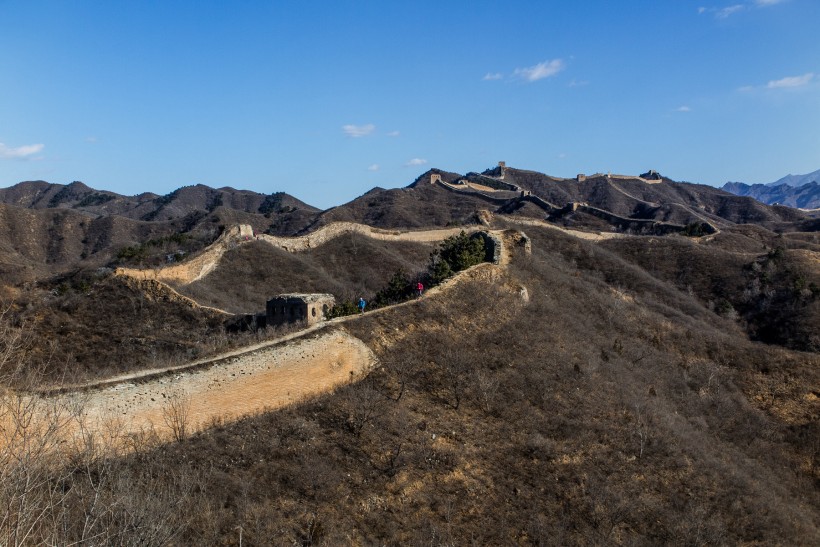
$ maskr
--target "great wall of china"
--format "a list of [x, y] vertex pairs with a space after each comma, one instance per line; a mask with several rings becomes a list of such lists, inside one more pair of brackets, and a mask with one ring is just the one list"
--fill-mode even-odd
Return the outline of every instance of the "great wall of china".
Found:
[[[569, 213], [582, 212], [602, 219], [616, 226], [621, 230], [662, 235], [683, 232], [687, 226], [654, 220], [624, 217], [582, 202], [570, 202], [563, 206], [558, 206], [511, 183], [505, 181], [506, 167], [505, 162], [499, 162], [500, 176], [496, 177], [473, 173], [468, 175], [472, 178], [485, 179], [490, 184], [503, 185], [504, 189], [474, 183], [466, 179], [461, 179], [455, 184], [444, 181], [439, 173], [430, 174], [430, 183], [462, 195], [469, 195], [500, 206], [502, 210], [514, 211], [518, 203], [525, 202], [532, 203], [545, 211], [550, 219], [554, 220]], [[583, 182], [597, 178], [604, 178], [615, 190], [636, 201], [651, 207], [658, 207], [658, 204], [645, 201], [627, 192], [612, 181], [641, 181], [647, 184], [658, 184], [663, 182], [662, 177], [656, 172], [651, 170], [643, 176], [614, 175], [598, 173], [588, 176], [580, 174], [574, 179], [562, 179], [568, 182], [572, 181]], [[705, 234], [716, 234], [718, 230], [712, 221], [696, 211], [686, 208], [687, 212], [694, 215], [703, 221], [702, 229]]]
[[[77, 386], [65, 386], [30, 396], [45, 404], [83, 411], [73, 419], [87, 431], [111, 431], [114, 423], [123, 443], [127, 437], [150, 430], [167, 439], [171, 434], [164, 421], [169, 401], [183, 397], [189, 407], [191, 432], [203, 428], [217, 420], [233, 420], [249, 414], [281, 407], [330, 390], [361, 377], [377, 363], [372, 350], [360, 340], [350, 335], [344, 328], [345, 323], [359, 320], [364, 316], [354, 315], [314, 324], [310, 327], [277, 339], [255, 344], [213, 357], [175, 366], [132, 373]], [[422, 299], [434, 298], [464, 282], [487, 280], [525, 303], [529, 300], [527, 289], [506, 278], [506, 268], [515, 253], [530, 253], [530, 239], [518, 230], [482, 230], [481, 235], [490, 246], [491, 261], [474, 266], [426, 292]], [[367, 312], [366, 317], [387, 313], [398, 308], [417, 305], [417, 299]], [[244, 241], [243, 228], [236, 227], [226, 232], [228, 237]], [[452, 231], [433, 231], [439, 238]], [[423, 232], [423, 237], [432, 237], [431, 232]], [[406, 237], [408, 232], [391, 234]]]
[[479, 227], [471, 227], [413, 231], [382, 230], [365, 225], [349, 222], [335, 222], [305, 235], [293, 237], [274, 236], [266, 234], [255, 234], [249, 225], [239, 225], [226, 229], [221, 236], [202, 253], [184, 262], [155, 269], [118, 268], [115, 273], [141, 279], [155, 279], [159, 281], [184, 284], [189, 284], [204, 277], [216, 267], [226, 251], [257, 240], [292, 253], [302, 252], [316, 248], [335, 238], [350, 234], [359, 234], [377, 240], [390, 241], [437, 242], [463, 231], [473, 232]]
[[[343, 326], [346, 321], [358, 321], [357, 315], [314, 324], [308, 328], [278, 339], [242, 348], [226, 354], [177, 366], [139, 372], [86, 385], [64, 388], [38, 396], [67, 402], [79, 398], [86, 403], [86, 417], [100, 428], [105, 418], [119, 419], [128, 435], [148, 427], [162, 428], [162, 410], [171, 396], [182, 393], [189, 398], [194, 414], [192, 428], [204, 427], [214, 419], [232, 419], [265, 409], [277, 408], [328, 390], [366, 374], [375, 362], [371, 349], [346, 332]], [[346, 234], [357, 234], [383, 241], [437, 242], [460, 232], [480, 232], [493, 250], [491, 260], [460, 273], [440, 286], [428, 291], [423, 298], [433, 298], [459, 283], [470, 280], [501, 279], [515, 249], [529, 252], [529, 239], [518, 230], [489, 230], [481, 226], [415, 231], [383, 230], [351, 222], [338, 222], [298, 237], [282, 237], [254, 233], [248, 225], [232, 226], [200, 254], [181, 263], [150, 270], [119, 268], [116, 273], [142, 282], [187, 284], [202, 278], [215, 269], [227, 251], [259, 241], [292, 253], [307, 252]], [[430, 182], [454, 192], [479, 196], [491, 203], [508, 204], [512, 201], [527, 201], [541, 208], [549, 215], [560, 215], [581, 210], [627, 229], [639, 229], [642, 222], [663, 228], [665, 223], [621, 217], [583, 203], [572, 203], [559, 207], [502, 180], [505, 166], [501, 165], [501, 177], [480, 176], [500, 183], [494, 186], [466, 181], [455, 185], [442, 181], [440, 175], [432, 174]], [[503, 215], [503, 223], [544, 227], [593, 241], [630, 236], [623, 233], [595, 233], [567, 229], [545, 221]], [[526, 288], [506, 281], [500, 284], [525, 302], [528, 298]], [[397, 307], [417, 305], [415, 300], [370, 312], [366, 315], [386, 313]], [[481, 221], [490, 225], [493, 214], [484, 210]], [[668, 231], [679, 231], [681, 227], [669, 224]]]

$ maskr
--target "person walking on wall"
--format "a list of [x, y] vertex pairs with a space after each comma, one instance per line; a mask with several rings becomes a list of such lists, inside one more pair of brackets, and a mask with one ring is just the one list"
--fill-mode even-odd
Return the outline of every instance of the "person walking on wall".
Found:
[[360, 313], [363, 313], [365, 309], [366, 305], [366, 301], [362, 298], [360, 298], [358, 304], [358, 306]]
[[421, 282], [417, 282], [416, 287], [417, 296], [420, 297], [422, 296], [424, 288], [423, 284]]

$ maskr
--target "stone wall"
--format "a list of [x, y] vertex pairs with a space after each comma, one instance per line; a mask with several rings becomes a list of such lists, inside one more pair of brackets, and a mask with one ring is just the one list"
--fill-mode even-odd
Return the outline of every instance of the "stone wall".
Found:
[[625, 175], [597, 173], [588, 176], [584, 174], [578, 174], [575, 179], [578, 182], [584, 182], [588, 179], [592, 179], [601, 177], [605, 177], [609, 180], [638, 180], [648, 184], [658, 184], [663, 182], [662, 179], [658, 173], [654, 171], [650, 171], [650, 172], [644, 175], [649, 175], [646, 179], [642, 176]]
[[482, 238], [484, 241], [486, 251], [485, 260], [494, 264], [499, 264], [501, 260], [501, 256], [503, 247], [503, 244], [500, 238], [493, 234], [485, 231], [478, 231], [471, 235], [471, 238]]
[[329, 311], [335, 304], [335, 298], [329, 294], [283, 294], [268, 300], [266, 307], [266, 326], [273, 326], [304, 321], [309, 325], [316, 323], [325, 319]]
[[489, 194], [473, 189], [463, 189], [447, 183], [441, 182], [440, 186], [450, 191], [479, 198], [490, 203], [501, 205], [505, 204], [515, 197], [513, 196], [505, 196], [501, 197]]

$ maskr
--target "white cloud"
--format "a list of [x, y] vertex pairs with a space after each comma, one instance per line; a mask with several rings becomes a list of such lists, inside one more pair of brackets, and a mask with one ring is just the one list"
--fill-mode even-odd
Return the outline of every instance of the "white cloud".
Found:
[[429, 162], [425, 159], [417, 158], [413, 158], [406, 163], [405, 166], [419, 166], [427, 164]]
[[690, 107], [686, 105], [682, 105], [675, 110], [678, 112], [691, 112], [691, 108]]
[[484, 81], [488, 81], [499, 80], [503, 79], [503, 75], [500, 73], [487, 73], [483, 78]]
[[392, 131], [387, 133], [386, 135], [389, 137], [398, 137], [400, 134], [400, 132], [396, 130], [397, 131]]
[[721, 8], [713, 7], [699, 7], [697, 11], [699, 15], [706, 13], [712, 13], [716, 19], [725, 19], [735, 14], [744, 10], [756, 7], [759, 8], [763, 8], [781, 4], [788, 0], [747, 0], [742, 3], [738, 3]]
[[769, 81], [766, 87], [770, 89], [785, 88], [793, 88], [808, 85], [814, 77], [814, 73], [808, 73], [801, 76], [787, 77], [777, 80]]
[[564, 67], [564, 62], [560, 59], [555, 59], [537, 64], [531, 67], [521, 68], [515, 68], [514, 75], [522, 78], [527, 81], [532, 82], [540, 80], [554, 75], [561, 71]]
[[376, 128], [374, 124], [358, 125], [349, 124], [342, 127], [343, 132], [350, 137], [357, 138], [369, 135], [373, 133]]
[[23, 159], [38, 153], [44, 149], [44, 144], [39, 144], [25, 145], [17, 147], [9, 147], [2, 143], [0, 143], [0, 158], [7, 159]]
[[578, 80], [574, 79], [567, 85], [570, 87], [581, 87], [589, 85], [590, 82], [586, 80]]
[[719, 19], [725, 19], [738, 12], [742, 11], [746, 7], [741, 4], [736, 4], [717, 10], [715, 17]]
[[379, 165], [374, 163], [367, 168], [368, 171], [372, 171], [373, 172], [378, 171], [380, 167]]

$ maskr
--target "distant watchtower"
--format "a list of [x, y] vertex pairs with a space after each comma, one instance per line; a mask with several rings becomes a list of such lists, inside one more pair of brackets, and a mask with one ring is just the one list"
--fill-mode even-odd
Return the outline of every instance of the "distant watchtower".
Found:
[[441, 175], [436, 173], [432, 173], [430, 176], [430, 184], [434, 184], [437, 182], [441, 183]]
[[498, 163], [498, 167], [500, 171], [500, 179], [504, 179], [506, 170], [506, 162], [504, 161], [499, 161]]

